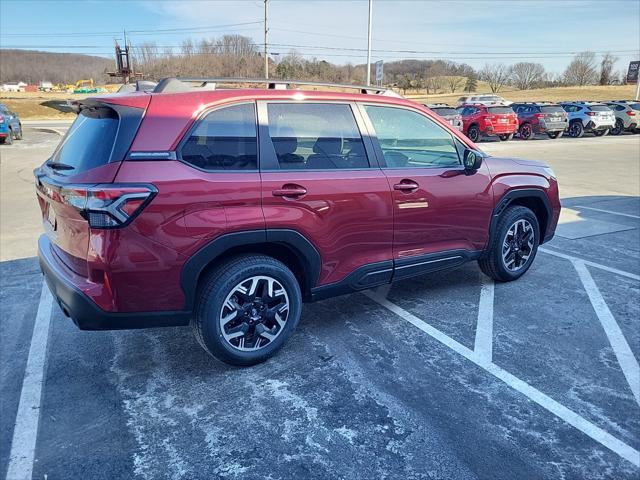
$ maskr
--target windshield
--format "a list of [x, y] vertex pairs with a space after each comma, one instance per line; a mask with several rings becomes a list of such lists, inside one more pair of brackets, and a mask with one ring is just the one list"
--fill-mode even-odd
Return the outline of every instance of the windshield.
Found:
[[593, 105], [591, 106], [590, 107], [591, 111], [602, 112], [608, 112], [612, 110], [608, 107], [604, 105]]
[[512, 114], [515, 112], [509, 107], [489, 107], [487, 112], [494, 114]]
[[119, 121], [118, 116], [115, 111], [110, 108], [99, 108], [95, 109], [85, 109], [78, 116], [59, 145], [51, 158], [50, 163], [64, 164], [74, 167], [74, 173], [85, 171], [108, 163], [113, 148]]
[[441, 116], [454, 115], [458, 115], [459, 113], [456, 109], [452, 108], [448, 108], [442, 107], [444, 108], [433, 108], [432, 110]]
[[544, 106], [542, 107], [541, 108], [541, 112], [544, 113], [565, 113], [564, 109], [560, 106]]

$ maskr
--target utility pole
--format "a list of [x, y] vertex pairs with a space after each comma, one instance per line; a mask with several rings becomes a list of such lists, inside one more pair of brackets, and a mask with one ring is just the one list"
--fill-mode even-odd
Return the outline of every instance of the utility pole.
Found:
[[367, 64], [366, 69], [367, 67], [366, 78], [366, 85], [371, 85], [370, 77], [371, 51], [372, 29], [372, 6], [373, 0], [369, 0], [368, 5], [369, 5], [368, 16], [368, 36], [367, 59]]
[[264, 73], [265, 79], [269, 79], [268, 51], [267, 49], [268, 39], [268, 0], [264, 0]]

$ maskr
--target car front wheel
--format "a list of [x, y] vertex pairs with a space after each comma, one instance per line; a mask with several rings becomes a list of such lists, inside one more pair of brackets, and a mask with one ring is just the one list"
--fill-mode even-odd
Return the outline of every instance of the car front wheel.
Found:
[[624, 125], [622, 120], [618, 118], [616, 121], [615, 127], [611, 129], [609, 133], [612, 135], [619, 135], [623, 132], [624, 128]]
[[281, 262], [265, 255], [243, 255], [229, 259], [210, 272], [201, 282], [194, 316], [191, 323], [197, 340], [207, 352], [219, 360], [232, 365], [247, 366], [263, 362], [281, 348], [299, 323], [302, 305], [301, 291], [296, 276]]
[[534, 213], [526, 207], [516, 205], [507, 208], [500, 217], [492, 234], [489, 247], [486, 253], [478, 262], [481, 270], [487, 275], [497, 281], [504, 282], [516, 280], [530, 268], [538, 249], [540, 232], [538, 220]]

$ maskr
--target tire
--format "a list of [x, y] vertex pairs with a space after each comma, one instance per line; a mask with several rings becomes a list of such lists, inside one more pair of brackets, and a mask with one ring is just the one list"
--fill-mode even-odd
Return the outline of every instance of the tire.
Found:
[[563, 131], [558, 131], [556, 132], [549, 132], [547, 133], [548, 137], [552, 139], [556, 139], [562, 137], [563, 133]]
[[610, 130], [609, 132], [610, 134], [615, 136], [620, 135], [623, 131], [624, 129], [624, 125], [622, 120], [618, 118], [616, 121], [615, 127]]
[[16, 133], [15, 138], [17, 140], [22, 140], [23, 138], [23, 132], [22, 127], [20, 124], [18, 132]]
[[[507, 282], [515, 280], [522, 276], [530, 267], [536, 255], [539, 244], [540, 230], [537, 218], [531, 210], [523, 206], [515, 205], [507, 208], [499, 218], [488, 248], [482, 258], [477, 261], [483, 273], [499, 282]], [[504, 245], [515, 238], [511, 233], [513, 228], [518, 222], [519, 226], [516, 230], [518, 234], [530, 232], [534, 239], [529, 243], [530, 236], [522, 236], [523, 244], [518, 248], [512, 245], [509, 248], [506, 259], [503, 255]], [[508, 262], [513, 254], [513, 263]], [[520, 236], [515, 240], [520, 242]], [[518, 267], [518, 261], [523, 262]]]
[[570, 124], [568, 129], [568, 133], [571, 138], [581, 138], [584, 134], [584, 127], [581, 121], [578, 120], [571, 123]]
[[477, 125], [473, 125], [468, 129], [467, 133], [467, 137], [474, 143], [479, 141], [480, 137], [480, 131], [478, 126]]
[[499, 140], [502, 141], [508, 141], [513, 139], [514, 135], [513, 132], [512, 134], [506, 134], [498, 135]]
[[530, 123], [525, 123], [519, 127], [519, 137], [523, 140], [529, 140], [535, 137], [535, 135], [532, 127]]
[[[248, 366], [263, 362], [281, 348], [299, 323], [302, 305], [302, 298], [299, 284], [292, 272], [280, 261], [264, 255], [243, 255], [230, 258], [206, 275], [199, 284], [197, 303], [191, 325], [197, 340], [210, 355], [225, 363], [240, 366]], [[223, 327], [224, 317], [231, 317]], [[269, 296], [269, 284], [272, 291]], [[250, 292], [255, 288], [255, 295]]]
[[592, 133], [597, 137], [605, 136], [609, 133], [610, 129], [606, 129], [602, 130], [597, 130]]

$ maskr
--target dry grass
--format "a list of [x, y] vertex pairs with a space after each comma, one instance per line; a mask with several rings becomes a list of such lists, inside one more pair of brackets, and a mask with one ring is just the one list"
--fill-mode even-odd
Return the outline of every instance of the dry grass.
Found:
[[[635, 91], [635, 85], [627, 85], [623, 86], [598, 86], [576, 87], [559, 87], [529, 90], [519, 91], [521, 90], [505, 89], [497, 94], [510, 101], [549, 101], [553, 102], [567, 100], [567, 101], [588, 100], [601, 101], [619, 99], [630, 99], [634, 97]], [[433, 103], [440, 102], [455, 105], [458, 98], [466, 94], [460, 93], [450, 94], [425, 95], [407, 94], [406, 96], [413, 100], [424, 103]], [[491, 92], [488, 89], [486, 93]]]

